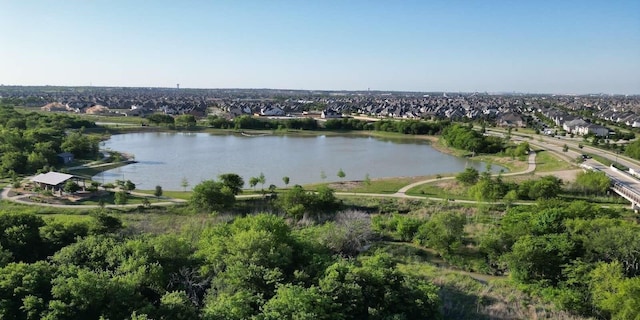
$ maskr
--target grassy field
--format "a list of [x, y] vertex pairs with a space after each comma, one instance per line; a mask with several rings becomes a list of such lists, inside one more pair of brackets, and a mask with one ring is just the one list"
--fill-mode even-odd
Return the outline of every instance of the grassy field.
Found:
[[[108, 194], [103, 196], [99, 198], [94, 197], [94, 198], [83, 200], [76, 202], [76, 204], [81, 205], [98, 205], [101, 198], [105, 204], [115, 204], [115, 193], [109, 192]], [[127, 204], [143, 204], [144, 199], [147, 199], [151, 204], [162, 201], [162, 199], [158, 200], [154, 197], [144, 197], [130, 194], [127, 200]]]
[[538, 151], [536, 157], [536, 172], [544, 172], [566, 170], [576, 169], [574, 165], [560, 159], [552, 153], [548, 151]]
[[325, 185], [339, 192], [369, 193], [392, 194], [396, 192], [401, 188], [409, 184], [428, 179], [434, 178], [437, 176], [419, 176], [417, 177], [399, 177], [393, 178], [373, 179], [372, 178], [368, 184], [361, 180], [355, 181], [334, 182], [315, 184], [305, 185], [304, 188], [310, 190], [315, 190], [318, 186]]
[[471, 157], [470, 159], [476, 161], [481, 161], [492, 164], [498, 165], [506, 168], [510, 172], [518, 172], [526, 170], [528, 167], [528, 163], [525, 158], [522, 160], [517, 158], [513, 159], [507, 156], [495, 155], [480, 155], [475, 157]]
[[468, 194], [468, 187], [458, 184], [454, 179], [448, 179], [427, 183], [410, 189], [406, 194], [416, 196], [422, 196], [446, 199], [465, 200], [473, 200]]
[[[163, 190], [163, 194], [160, 200], [168, 198], [176, 199], [189, 200], [191, 196], [192, 192], [190, 191], [173, 191]], [[154, 194], [155, 190], [135, 190], [135, 192], [147, 194], [152, 195]]]

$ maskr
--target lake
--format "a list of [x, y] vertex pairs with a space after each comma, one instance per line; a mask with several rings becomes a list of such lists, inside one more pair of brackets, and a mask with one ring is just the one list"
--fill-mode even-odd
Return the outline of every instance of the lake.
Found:
[[[363, 180], [368, 173], [371, 179], [384, 177], [419, 176], [460, 172], [469, 165], [483, 172], [487, 164], [442, 153], [431, 147], [427, 141], [412, 138], [402, 139], [386, 139], [370, 137], [338, 136], [263, 136], [249, 137], [238, 135], [214, 135], [206, 133], [131, 133], [112, 136], [109, 140], [104, 142], [102, 148], [133, 154], [137, 163], [106, 171], [92, 178], [99, 182], [112, 182], [117, 179], [130, 180], [136, 184], [138, 189], [152, 189], [158, 184], [166, 190], [182, 190], [181, 181], [186, 178], [191, 187], [204, 180], [213, 179], [224, 173], [237, 173], [243, 177], [247, 188], [249, 178], [265, 173], [266, 181], [265, 188], [271, 184], [283, 187], [282, 176], [290, 176], [290, 185], [322, 182], [322, 172], [326, 175], [325, 181], [340, 181], [336, 173], [342, 168], [346, 176], [343, 180]], [[503, 168], [493, 165], [494, 172]]]

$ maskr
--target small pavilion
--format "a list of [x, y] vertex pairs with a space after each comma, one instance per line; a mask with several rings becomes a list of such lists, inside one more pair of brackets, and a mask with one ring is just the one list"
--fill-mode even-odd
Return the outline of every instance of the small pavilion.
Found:
[[45, 190], [58, 191], [62, 192], [64, 185], [67, 181], [72, 179], [76, 181], [85, 180], [76, 176], [68, 174], [56, 172], [51, 171], [46, 173], [40, 174], [30, 179], [33, 183], [38, 185], [41, 188]]

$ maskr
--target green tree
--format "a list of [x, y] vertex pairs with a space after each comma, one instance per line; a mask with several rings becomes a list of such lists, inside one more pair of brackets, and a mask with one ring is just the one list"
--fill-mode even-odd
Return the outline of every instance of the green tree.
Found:
[[339, 304], [336, 308], [348, 319], [429, 319], [440, 318], [439, 310], [440, 304], [436, 287], [421, 280], [400, 273], [389, 254], [377, 252], [362, 262], [361, 267], [341, 262], [329, 267], [324, 278], [320, 280], [320, 288], [332, 297], [332, 301]]
[[30, 172], [35, 172], [47, 165], [49, 164], [49, 161], [44, 154], [39, 152], [33, 151], [27, 156], [27, 171]]
[[91, 137], [86, 135], [81, 130], [79, 131], [70, 132], [65, 138], [60, 147], [63, 151], [72, 153], [76, 158], [85, 159], [95, 159], [98, 153], [99, 147], [99, 138], [95, 137]]
[[294, 185], [293, 187], [285, 192], [279, 197], [277, 202], [280, 207], [288, 214], [297, 219], [302, 219], [306, 210], [304, 206], [309, 204], [309, 194], [305, 191], [303, 187], [299, 185]]
[[135, 190], [136, 186], [132, 181], [128, 180], [126, 180], [123, 185], [124, 189], [126, 192], [130, 192], [134, 190]]
[[335, 319], [340, 318], [337, 308], [332, 300], [330, 296], [326, 295], [315, 287], [306, 288], [296, 285], [285, 285], [278, 288], [275, 296], [266, 302], [258, 319], [270, 320], [291, 319], [297, 319], [301, 320], [306, 319], [310, 320], [319, 319]]
[[144, 298], [138, 290], [141, 279], [133, 274], [129, 275], [113, 275], [109, 271], [89, 270], [72, 266], [65, 266], [52, 282], [53, 286], [51, 292], [53, 299], [49, 304], [49, 310], [44, 319], [97, 319], [101, 317], [112, 319], [127, 319], [133, 311], [145, 308], [150, 308], [151, 304]]
[[402, 241], [409, 241], [413, 240], [420, 227], [425, 221], [416, 218], [403, 216], [397, 216], [401, 217], [398, 221], [396, 228], [396, 232]]
[[233, 191], [222, 183], [212, 180], [205, 180], [194, 187], [189, 203], [196, 210], [204, 212], [212, 212], [229, 208], [235, 203], [235, 197]]
[[621, 264], [626, 275], [630, 277], [640, 275], [640, 266], [638, 262], [640, 259], [640, 228], [637, 224], [610, 218], [599, 218], [586, 220], [578, 218], [565, 221], [568, 232], [574, 241], [578, 241], [584, 251], [583, 254], [585, 261], [593, 262], [602, 261], [608, 262], [617, 261]]
[[346, 176], [345, 172], [344, 172], [341, 167], [337, 173], [337, 175], [340, 179], [344, 179]]
[[240, 288], [233, 292], [220, 292], [216, 295], [210, 294], [207, 298], [205, 305], [202, 310], [203, 319], [220, 319], [237, 320], [250, 319], [256, 312], [254, 306], [259, 305], [261, 298], [243, 288]]
[[71, 180], [67, 180], [64, 185], [63, 190], [67, 193], [71, 194], [76, 192], [80, 190], [81, 188], [75, 181]]
[[40, 235], [47, 248], [48, 255], [51, 255], [66, 246], [76, 242], [78, 237], [86, 237], [89, 233], [89, 223], [84, 221], [77, 222], [75, 221], [51, 220], [46, 223], [46, 225], [40, 228]]
[[181, 187], [183, 187], [183, 191], [186, 192], [186, 188], [190, 185], [186, 177], [183, 177], [181, 181]]
[[152, 114], [146, 117], [148, 121], [157, 125], [161, 124], [172, 125], [173, 125], [175, 121], [173, 117], [169, 115], [160, 114], [156, 113], [158, 114]]
[[154, 192], [154, 196], [159, 199], [163, 194], [163, 190], [161, 186], [159, 185], [158, 184], [155, 188]]
[[604, 172], [600, 171], [592, 171], [590, 170], [585, 172], [579, 172], [576, 177], [575, 185], [578, 190], [583, 192], [587, 194], [596, 194], [600, 195], [605, 194], [611, 185], [611, 180]]
[[189, 129], [191, 129], [195, 127], [197, 122], [195, 116], [189, 114], [185, 114], [183, 115], [179, 115], [175, 117], [175, 125], [178, 127], [183, 127]]
[[494, 202], [501, 198], [505, 195], [506, 191], [506, 187], [504, 183], [498, 178], [493, 180], [487, 173], [473, 186], [468, 190], [470, 196], [472, 196], [477, 202], [484, 201], [489, 201]]
[[264, 192], [264, 184], [266, 183], [266, 179], [264, 174], [261, 172], [258, 178], [258, 182], [260, 183], [262, 187], [262, 191]]
[[198, 318], [197, 310], [184, 291], [174, 291], [172, 292], [168, 292], [163, 295], [160, 300], [160, 305], [158, 309], [158, 313], [161, 317], [161, 319], [189, 320]]
[[625, 149], [624, 154], [634, 159], [640, 159], [640, 140], [636, 140], [636, 141], [631, 142], [627, 145]]
[[260, 181], [261, 180], [257, 177], [251, 177], [249, 181], [249, 186], [254, 189], [255, 192], [255, 187]]
[[517, 190], [511, 190], [507, 192], [503, 198], [503, 200], [508, 209], [517, 199], [518, 201], [518, 195]]
[[218, 177], [223, 184], [225, 186], [229, 188], [235, 196], [236, 194], [242, 193], [242, 189], [244, 185], [244, 181], [242, 177], [236, 174], [232, 173], [227, 173], [225, 174], [219, 175]]
[[554, 176], [545, 176], [538, 180], [533, 183], [530, 187], [528, 195], [530, 199], [548, 199], [553, 198], [558, 196], [561, 191], [561, 187], [562, 181], [558, 178]]
[[282, 179], [282, 180], [286, 187], [288, 187], [288, 185], [290, 182], [290, 178], [288, 176], [284, 176]]
[[39, 261], [31, 264], [23, 263], [12, 263], [0, 269], [0, 317], [8, 319], [42, 319], [48, 303], [51, 299], [51, 282], [57, 269], [45, 261]]
[[562, 273], [562, 266], [566, 264], [573, 258], [574, 250], [574, 243], [568, 238], [566, 234], [548, 234], [539, 236], [526, 235], [518, 239], [513, 246], [512, 251], [505, 256], [505, 260], [508, 264], [511, 276], [516, 280], [522, 283], [531, 283], [539, 281], [543, 283], [555, 285], [561, 279]]
[[118, 205], [123, 205], [127, 204], [129, 195], [128, 194], [126, 191], [119, 191], [114, 194], [114, 203]]
[[31, 213], [0, 212], [0, 249], [5, 250], [10, 253], [14, 261], [19, 262], [33, 262], [41, 258], [42, 249], [44, 249], [43, 241], [40, 234], [40, 228], [45, 225], [44, 220], [40, 217]]
[[477, 183], [479, 178], [479, 174], [478, 170], [472, 167], [466, 167], [464, 171], [457, 174], [456, 176], [456, 180], [464, 184], [469, 185], [473, 185]]
[[277, 284], [284, 281], [285, 270], [292, 270], [294, 259], [294, 251], [295, 245], [290, 228], [284, 219], [270, 214], [259, 214], [234, 220], [231, 224], [221, 225], [205, 230], [201, 236], [198, 246], [197, 256], [204, 260], [203, 270], [208, 274], [215, 274], [214, 285], [218, 289], [216, 294], [223, 292], [230, 293], [245, 290], [252, 294], [270, 298], [275, 291]]
[[456, 251], [461, 246], [464, 233], [464, 227], [466, 223], [466, 218], [461, 214], [450, 212], [434, 214], [430, 219], [419, 227], [415, 239], [421, 244], [436, 250], [443, 256], [447, 256]]
[[323, 182], [326, 178], [327, 178], [327, 176], [325, 172], [323, 171], [325, 170], [321, 170], [320, 175], [320, 176]]
[[626, 278], [623, 275], [621, 263], [613, 262], [608, 264], [599, 264], [591, 273], [591, 288], [593, 301], [597, 307], [611, 315], [611, 319], [619, 320], [636, 319], [640, 318], [640, 277]]

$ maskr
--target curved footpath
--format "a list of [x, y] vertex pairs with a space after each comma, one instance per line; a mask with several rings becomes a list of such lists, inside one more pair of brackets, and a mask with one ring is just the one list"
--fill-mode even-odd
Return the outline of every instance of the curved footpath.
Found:
[[[430, 179], [416, 182], [408, 185], [398, 190], [393, 196], [400, 197], [404, 195], [409, 190], [420, 185], [428, 183], [437, 181], [454, 179], [456, 176], [448, 176], [450, 177], [445, 177], [438, 179]], [[526, 170], [518, 172], [514, 172], [503, 174], [501, 175], [505, 176], [509, 176], [526, 174], [535, 171], [536, 167], [536, 161], [535, 163], [536, 153], [531, 151], [528, 158], [528, 166]], [[416, 198], [422, 198], [421, 196]]]
[[[390, 194], [368, 193], [359, 193], [337, 192], [337, 195], [353, 196], [380, 197], [406, 198], [439, 201], [444, 200], [441, 198], [405, 195], [407, 191], [420, 185], [437, 181], [454, 179], [454, 176], [424, 180], [413, 183], [399, 189], [396, 193]], [[11, 187], [6, 185], [0, 194], [0, 199], [6, 200], [21, 204], [60, 208], [78, 209], [89, 208], [100, 208], [100, 205], [74, 205], [54, 204], [34, 202], [23, 200], [32, 194], [26, 194], [10, 197], [9, 194]], [[536, 152], [531, 152], [528, 158], [528, 168], [523, 171], [503, 174], [503, 176], [509, 176], [526, 174], [535, 171], [536, 167], [535, 159], [536, 157]], [[151, 206], [167, 206], [186, 202], [186, 200], [166, 197], [167, 201], [151, 203]], [[107, 208], [135, 208], [143, 204], [130, 204], [120, 205], [110, 204], [103, 206]], [[132, 194], [153, 199], [155, 198], [147, 194], [131, 192]], [[468, 200], [454, 200], [459, 203], [475, 203], [478, 201]], [[244, 198], [259, 197], [263, 195], [243, 195], [237, 197]]]

